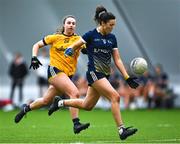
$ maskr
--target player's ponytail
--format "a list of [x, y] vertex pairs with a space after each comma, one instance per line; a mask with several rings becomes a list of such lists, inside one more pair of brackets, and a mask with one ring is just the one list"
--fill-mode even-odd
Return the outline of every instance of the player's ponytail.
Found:
[[115, 17], [112, 13], [107, 11], [105, 7], [101, 6], [97, 6], [96, 9], [94, 19], [96, 23], [101, 25], [102, 22], [107, 23], [109, 20], [114, 19], [115, 19]]
[[62, 34], [64, 30], [65, 29], [61, 26], [60, 26], [58, 27], [57, 28], [55, 34]]

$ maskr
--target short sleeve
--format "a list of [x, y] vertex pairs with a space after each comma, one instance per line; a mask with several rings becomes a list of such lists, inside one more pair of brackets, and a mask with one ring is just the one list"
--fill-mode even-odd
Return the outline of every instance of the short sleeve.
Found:
[[44, 44], [47, 45], [52, 44], [56, 39], [56, 35], [48, 35], [44, 37], [43, 40]]
[[113, 48], [118, 48], [117, 41], [116, 37], [113, 35], [113, 47], [111, 48], [115, 49]]
[[89, 43], [90, 41], [91, 36], [92, 38], [92, 31], [90, 31], [86, 33], [82, 36], [82, 39], [86, 42], [84, 43]]

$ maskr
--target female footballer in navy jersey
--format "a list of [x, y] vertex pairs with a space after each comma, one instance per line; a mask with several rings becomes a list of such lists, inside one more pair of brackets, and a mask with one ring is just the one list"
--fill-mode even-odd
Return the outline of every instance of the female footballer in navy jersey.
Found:
[[112, 13], [107, 11], [103, 6], [97, 6], [94, 19], [98, 25], [95, 29], [84, 34], [81, 39], [76, 42], [69, 47], [65, 52], [65, 56], [74, 56], [74, 51], [82, 45], [86, 44], [87, 49], [88, 61], [88, 70], [86, 74], [89, 85], [85, 99], [77, 99], [63, 100], [56, 97], [55, 98], [53, 103], [50, 107], [49, 112], [50, 115], [61, 107], [66, 106], [74, 107], [87, 110], [91, 110], [96, 104], [100, 97], [103, 96], [110, 100], [111, 104], [111, 108], [114, 119], [118, 128], [119, 135], [121, 140], [125, 139], [129, 136], [133, 135], [137, 130], [136, 128], [129, 128], [131, 127], [126, 128], [123, 124], [121, 114], [119, 109], [120, 97], [114, 88], [113, 88], [108, 80], [110, 73], [111, 57], [113, 57], [114, 62], [119, 71], [121, 72], [124, 78], [131, 88], [137, 88], [139, 84], [135, 80], [135, 78], [131, 78], [127, 73], [119, 54], [117, 43], [115, 35], [111, 33], [114, 27], [116, 22], [116, 18]]

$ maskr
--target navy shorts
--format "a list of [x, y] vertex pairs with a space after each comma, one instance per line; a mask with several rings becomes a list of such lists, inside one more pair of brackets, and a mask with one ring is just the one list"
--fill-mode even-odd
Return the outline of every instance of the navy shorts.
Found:
[[58, 73], [62, 72], [64, 71], [62, 71], [57, 68], [52, 66], [48, 66], [48, 79], [57, 75]]
[[96, 81], [105, 77], [106, 78], [108, 79], [109, 77], [109, 75], [105, 75], [104, 73], [93, 71], [87, 71], [86, 74], [87, 79], [88, 83], [89, 87], [90, 86]]
[[[60, 70], [57, 68], [53, 66], [48, 66], [48, 79], [55, 76], [60, 73], [64, 71]], [[67, 76], [71, 79], [72, 79], [73, 76]]]

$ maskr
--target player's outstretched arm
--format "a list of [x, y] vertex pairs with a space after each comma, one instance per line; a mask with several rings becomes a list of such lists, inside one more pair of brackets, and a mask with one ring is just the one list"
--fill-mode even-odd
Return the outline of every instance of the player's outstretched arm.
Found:
[[138, 78], [135, 77], [133, 78], [129, 76], [121, 59], [120, 56], [118, 49], [114, 49], [113, 52], [113, 57], [115, 64], [118, 69], [122, 74], [124, 78], [130, 87], [135, 89], [136, 88], [140, 85], [134, 80]]
[[73, 55], [75, 50], [79, 48], [81, 48], [81, 47], [84, 43], [85, 42], [81, 39], [79, 40], [71, 45], [71, 46], [66, 49], [64, 53], [65, 56], [72, 56]]

